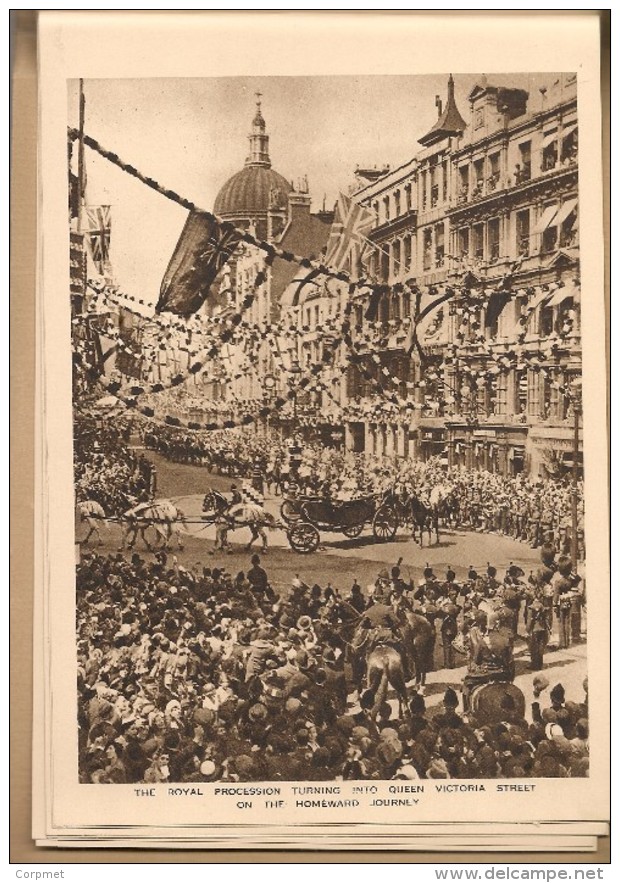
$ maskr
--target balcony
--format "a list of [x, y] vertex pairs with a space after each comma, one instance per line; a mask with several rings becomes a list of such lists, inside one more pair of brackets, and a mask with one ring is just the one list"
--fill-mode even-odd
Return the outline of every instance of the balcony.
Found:
[[499, 172], [492, 174], [487, 180], [487, 192], [494, 192], [498, 187], [499, 182], [500, 178]]
[[514, 171], [515, 184], [521, 184], [531, 180], [531, 163], [528, 162], [521, 166], [517, 164]]
[[491, 262], [495, 262], [499, 261], [500, 257], [500, 249], [499, 242], [492, 242], [489, 247], [489, 253], [488, 260]]
[[530, 253], [530, 246], [529, 235], [525, 234], [519, 238], [518, 245], [518, 253], [519, 257], [528, 257]]

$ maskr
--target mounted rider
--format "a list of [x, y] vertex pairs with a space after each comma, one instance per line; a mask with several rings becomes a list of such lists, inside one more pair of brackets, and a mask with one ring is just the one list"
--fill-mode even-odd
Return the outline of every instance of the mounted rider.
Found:
[[471, 694], [475, 687], [491, 682], [512, 682], [514, 678], [513, 637], [508, 629], [497, 626], [490, 628], [487, 613], [479, 609], [475, 615], [474, 623], [465, 637], [465, 643], [468, 655], [467, 675], [463, 678], [463, 703], [465, 711], [469, 710]]
[[400, 577], [400, 569], [397, 564], [391, 570], [391, 574], [385, 569], [380, 572], [375, 584], [370, 606], [366, 610], [355, 632], [351, 643], [354, 680], [360, 683], [365, 670], [365, 663], [369, 654], [380, 645], [392, 647], [399, 653], [407, 680], [411, 675], [410, 657], [401, 626], [401, 613], [411, 608], [404, 594], [407, 585]]

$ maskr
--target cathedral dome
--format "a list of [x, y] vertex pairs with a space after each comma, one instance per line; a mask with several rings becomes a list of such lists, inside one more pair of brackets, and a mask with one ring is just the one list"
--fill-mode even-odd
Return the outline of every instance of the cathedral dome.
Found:
[[293, 189], [291, 184], [281, 175], [271, 168], [271, 162], [269, 152], [269, 140], [264, 119], [261, 112], [260, 93], [257, 93], [257, 106], [249, 137], [250, 151], [245, 163], [245, 167], [230, 178], [221, 188], [214, 202], [214, 214], [228, 220], [239, 220], [266, 217], [268, 209], [277, 207], [282, 208], [286, 207], [288, 194]]
[[290, 183], [276, 171], [262, 164], [250, 163], [230, 178], [221, 188], [214, 202], [214, 213], [221, 218], [243, 217], [266, 213], [270, 205], [285, 206], [288, 194], [292, 188]]

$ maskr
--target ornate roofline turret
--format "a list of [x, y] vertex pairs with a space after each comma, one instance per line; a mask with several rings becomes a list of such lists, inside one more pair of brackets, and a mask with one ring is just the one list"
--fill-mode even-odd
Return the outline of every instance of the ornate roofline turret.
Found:
[[441, 111], [441, 102], [437, 103], [437, 106], [440, 111], [440, 115], [436, 123], [426, 135], [419, 139], [419, 143], [426, 147], [452, 136], [461, 135], [465, 130], [467, 125], [457, 108], [454, 95], [454, 80], [451, 73], [448, 82], [448, 92], [445, 110]]
[[252, 130], [248, 138], [250, 145], [250, 152], [245, 162], [245, 166], [256, 165], [263, 166], [267, 168], [271, 168], [271, 162], [269, 154], [269, 136], [266, 132], [266, 124], [261, 112], [261, 101], [262, 93], [256, 92], [256, 112], [252, 124]]

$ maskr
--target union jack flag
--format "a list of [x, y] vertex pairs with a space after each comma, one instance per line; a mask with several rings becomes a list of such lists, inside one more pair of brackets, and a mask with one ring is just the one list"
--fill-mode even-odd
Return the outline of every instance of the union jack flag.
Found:
[[184, 227], [161, 284], [159, 301], [156, 307], [156, 313], [171, 312], [185, 317], [198, 311], [209, 297], [211, 287], [219, 272], [228, 261], [240, 242], [240, 235], [234, 228], [220, 225], [204, 213], [191, 212]]
[[335, 217], [328, 240], [325, 261], [326, 265], [339, 272], [344, 267], [350, 255], [352, 245], [357, 245], [360, 252], [364, 249], [367, 243], [366, 235], [375, 223], [375, 214], [341, 193], [336, 208]]
[[87, 206], [85, 210], [87, 222], [87, 240], [91, 255], [99, 273], [103, 275], [109, 264], [109, 256], [111, 229], [111, 207], [106, 205], [100, 206]]

